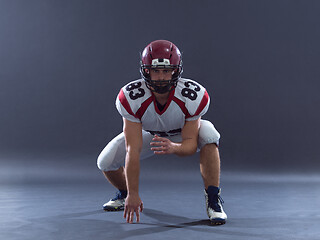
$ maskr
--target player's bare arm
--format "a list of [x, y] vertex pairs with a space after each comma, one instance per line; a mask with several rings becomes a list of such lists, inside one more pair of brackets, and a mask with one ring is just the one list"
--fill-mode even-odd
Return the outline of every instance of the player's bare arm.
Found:
[[200, 117], [199, 119], [192, 121], [186, 121], [181, 133], [182, 137], [182, 141], [181, 143], [177, 143], [173, 142], [166, 138], [160, 137], [156, 135], [153, 139], [153, 142], [150, 143], [151, 147], [151, 150], [156, 154], [175, 154], [180, 156], [184, 156], [191, 155], [195, 153], [197, 149], [197, 143], [198, 135], [200, 124]]
[[126, 162], [125, 166], [126, 180], [128, 195], [125, 202], [124, 216], [128, 223], [133, 223], [134, 215], [136, 215], [136, 221], [139, 222], [140, 218], [139, 212], [143, 210], [143, 204], [139, 196], [139, 185], [140, 163], [140, 154], [142, 146], [142, 128], [141, 123], [132, 122], [126, 119], [123, 119], [124, 125], [123, 129], [125, 137], [126, 147]]

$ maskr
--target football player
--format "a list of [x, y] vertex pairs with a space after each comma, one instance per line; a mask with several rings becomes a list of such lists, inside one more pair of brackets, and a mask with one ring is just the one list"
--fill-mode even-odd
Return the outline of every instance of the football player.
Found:
[[139, 195], [139, 182], [140, 160], [154, 155], [175, 154], [181, 156], [189, 156], [200, 150], [200, 170], [204, 185], [204, 191], [207, 213], [209, 218], [213, 224], [225, 224], [227, 217], [222, 206], [222, 200], [220, 196], [220, 160], [218, 148], [220, 135], [212, 123], [201, 118], [208, 110], [210, 99], [207, 90], [194, 80], [182, 78], [181, 75], [183, 71], [181, 54], [179, 50], [172, 42], [164, 40], [157, 40], [150, 43], [142, 52], [140, 73], [142, 78], [131, 82], [121, 89], [116, 99], [116, 107], [123, 119], [123, 132], [109, 142], [100, 154], [97, 163], [98, 167], [113, 186], [118, 189], [117, 195], [112, 199], [103, 205], [103, 210], [110, 211], [124, 210], [124, 217], [128, 223], [132, 223], [135, 215], [138, 223], [140, 219], [140, 213], [143, 209], [143, 203]]

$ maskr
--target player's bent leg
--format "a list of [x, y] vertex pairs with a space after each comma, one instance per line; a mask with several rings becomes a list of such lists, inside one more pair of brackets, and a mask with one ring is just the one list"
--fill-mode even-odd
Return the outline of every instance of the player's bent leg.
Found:
[[220, 159], [219, 154], [218, 147], [220, 136], [219, 132], [217, 131], [212, 123], [206, 120], [201, 120], [200, 125], [198, 140], [198, 147], [200, 150], [200, 170], [204, 183], [206, 189], [211, 185], [218, 187], [220, 178]]
[[[103, 209], [107, 211], [116, 211], [123, 210], [124, 208], [125, 199], [127, 195], [127, 191], [125, 175], [124, 167], [126, 154], [124, 133], [121, 133], [109, 142], [100, 154], [97, 161], [97, 165], [104, 175], [113, 186], [118, 189], [116, 196], [103, 205]], [[154, 154], [150, 149], [150, 145], [149, 144], [153, 136], [147, 132], [143, 131], [143, 142], [144, 142], [141, 154], [141, 159], [144, 159]]]
[[219, 187], [220, 183], [220, 159], [218, 147], [220, 135], [211, 122], [202, 119], [199, 131], [198, 148], [200, 148], [200, 170], [203, 180], [205, 188], [204, 194], [205, 192], [206, 205], [207, 213], [209, 218], [213, 224], [223, 224], [226, 222], [227, 216], [224, 211], [222, 205], [223, 202], [220, 196], [221, 190]]
[[[124, 167], [125, 163], [126, 152], [125, 141], [124, 133], [121, 133], [109, 142], [105, 148], [102, 151], [98, 157], [97, 161], [97, 165], [100, 170], [104, 172], [113, 171], [117, 171], [119, 168]], [[142, 149], [140, 154], [140, 158], [141, 160], [149, 157], [153, 155], [153, 151], [151, 151], [150, 147], [150, 143], [152, 140], [153, 136], [149, 133], [145, 131], [142, 131], [143, 140], [143, 144]]]
[[102, 151], [98, 157], [97, 161], [97, 165], [100, 170], [104, 172], [118, 170], [119, 168], [124, 166], [125, 156], [126, 155], [125, 142], [124, 134], [122, 133], [121, 133], [110, 141]]
[[124, 204], [127, 193], [126, 192], [127, 189], [124, 171], [124, 161], [126, 152], [125, 147], [125, 142], [124, 135], [125, 134], [121, 133], [109, 142], [100, 154], [97, 161], [97, 165], [104, 175], [109, 182], [117, 189], [116, 196], [111, 199], [102, 206], [105, 211], [119, 211], [124, 209]]
[[124, 209], [125, 197], [126, 199], [127, 193], [126, 181], [125, 178], [124, 167], [120, 167], [118, 170], [112, 171], [103, 171], [103, 173], [108, 180], [112, 185], [118, 189], [117, 193], [116, 191], [116, 196], [103, 205], [103, 209], [106, 211], [119, 211]]

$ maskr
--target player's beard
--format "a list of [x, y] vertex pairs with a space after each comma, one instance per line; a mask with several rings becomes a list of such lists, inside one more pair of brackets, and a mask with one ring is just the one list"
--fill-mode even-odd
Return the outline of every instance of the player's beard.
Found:
[[147, 80], [146, 83], [147, 87], [153, 92], [160, 94], [164, 94], [170, 92], [176, 87], [177, 83], [177, 81], [169, 80], [153, 81], [155, 80]]
[[172, 85], [168, 84], [169, 85], [161, 86], [153, 86], [153, 91], [157, 93], [162, 94], [169, 92], [172, 90]]

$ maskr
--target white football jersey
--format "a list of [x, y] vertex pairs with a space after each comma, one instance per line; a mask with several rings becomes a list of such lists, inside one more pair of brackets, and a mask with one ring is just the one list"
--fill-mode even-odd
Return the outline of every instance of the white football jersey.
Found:
[[143, 79], [136, 80], [129, 83], [122, 88], [119, 93], [116, 100], [116, 106], [121, 116], [133, 122], [142, 123], [142, 128], [152, 134], [156, 134], [163, 137], [176, 135], [181, 133], [181, 130], [185, 123], [185, 121], [190, 121], [198, 119], [206, 113], [209, 107], [210, 99], [206, 89], [198, 83], [189, 79], [180, 78], [175, 89], [171, 91], [167, 102], [163, 110], [160, 111], [156, 103], [155, 96], [147, 87]]

